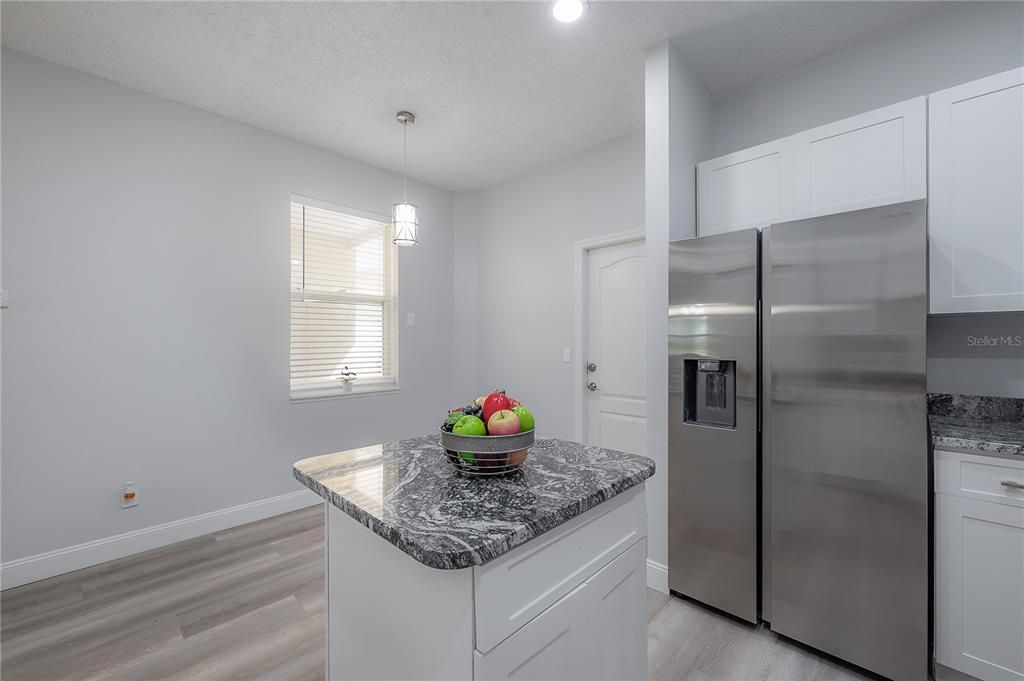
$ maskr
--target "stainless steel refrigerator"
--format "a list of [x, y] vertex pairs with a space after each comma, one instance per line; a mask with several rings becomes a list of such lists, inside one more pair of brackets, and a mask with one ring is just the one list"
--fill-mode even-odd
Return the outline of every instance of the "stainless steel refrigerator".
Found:
[[896, 681], [927, 679], [929, 663], [929, 488], [925, 370], [925, 333], [927, 308], [925, 203], [918, 201], [792, 222], [671, 243], [669, 261], [669, 588], [751, 622], [767, 620], [774, 631]]

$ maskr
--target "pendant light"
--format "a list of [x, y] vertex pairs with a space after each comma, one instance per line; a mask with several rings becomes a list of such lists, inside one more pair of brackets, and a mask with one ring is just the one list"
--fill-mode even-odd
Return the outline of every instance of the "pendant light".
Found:
[[408, 125], [415, 123], [415, 115], [407, 111], [398, 111], [395, 118], [403, 127], [403, 202], [393, 204], [392, 215], [392, 221], [394, 232], [393, 242], [398, 245], [403, 246], [415, 245], [418, 240], [418, 222], [417, 207], [407, 201], [407, 133]]

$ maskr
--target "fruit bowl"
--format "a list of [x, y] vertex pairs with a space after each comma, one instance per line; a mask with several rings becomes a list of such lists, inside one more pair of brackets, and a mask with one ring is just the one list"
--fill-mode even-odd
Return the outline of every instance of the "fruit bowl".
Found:
[[448, 461], [458, 472], [471, 476], [491, 476], [508, 474], [519, 469], [527, 457], [528, 450], [535, 442], [534, 430], [507, 435], [492, 435], [478, 436], [457, 434], [440, 429], [440, 444], [445, 450]]

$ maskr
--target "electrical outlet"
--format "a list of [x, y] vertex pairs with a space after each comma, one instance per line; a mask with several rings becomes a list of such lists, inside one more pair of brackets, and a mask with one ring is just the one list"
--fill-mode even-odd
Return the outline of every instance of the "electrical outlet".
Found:
[[121, 491], [121, 508], [124, 509], [137, 506], [138, 502], [138, 495], [137, 486], [135, 481], [125, 481], [122, 486]]
[[406, 319], [406, 327], [414, 327], [416, 324], [416, 316], [414, 312], [407, 312]]

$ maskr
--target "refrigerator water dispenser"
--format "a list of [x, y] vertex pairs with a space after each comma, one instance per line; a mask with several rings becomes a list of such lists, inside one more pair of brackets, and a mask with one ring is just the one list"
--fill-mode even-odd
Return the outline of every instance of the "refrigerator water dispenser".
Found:
[[735, 360], [703, 359], [684, 359], [684, 382], [685, 388], [684, 411], [684, 422], [700, 425], [734, 428], [736, 423], [735, 414]]

